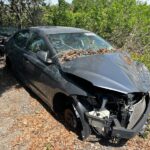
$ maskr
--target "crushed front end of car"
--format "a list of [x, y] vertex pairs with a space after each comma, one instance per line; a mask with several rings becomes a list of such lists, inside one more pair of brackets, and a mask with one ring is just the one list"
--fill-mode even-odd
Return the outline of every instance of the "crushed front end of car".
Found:
[[90, 133], [88, 126], [98, 135], [102, 135], [109, 138], [128, 139], [132, 138], [139, 133], [147, 121], [150, 110], [150, 103], [149, 101], [150, 97], [149, 93], [150, 89], [150, 74], [147, 68], [142, 64], [131, 60], [131, 59], [127, 54], [121, 53], [112, 53], [114, 54], [95, 55], [79, 58], [67, 62], [62, 65], [62, 69], [65, 74], [70, 81], [71, 82], [83, 90], [87, 92], [87, 95], [76, 95], [72, 97], [75, 101], [74, 106], [76, 114], [80, 119], [82, 123], [83, 128], [82, 133], [82, 137], [86, 138]]
[[136, 135], [142, 128], [144, 125], [148, 117], [148, 114], [150, 109], [149, 98], [149, 94], [147, 93], [134, 93], [125, 96], [119, 97], [111, 95], [102, 96], [101, 100], [102, 102], [101, 106], [97, 109], [95, 108], [91, 111], [85, 113], [89, 123], [96, 133], [100, 134], [104, 136], [111, 137], [127, 139], [129, 139]]

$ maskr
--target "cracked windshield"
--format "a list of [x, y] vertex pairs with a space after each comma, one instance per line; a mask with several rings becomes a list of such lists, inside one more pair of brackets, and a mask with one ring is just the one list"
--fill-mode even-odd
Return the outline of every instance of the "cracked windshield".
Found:
[[74, 59], [78, 57], [89, 55], [93, 55], [106, 53], [110, 52], [113, 48], [110, 44], [100, 37], [93, 33], [88, 32], [86, 33], [70, 33], [52, 34], [48, 35], [48, 37], [53, 47], [56, 51], [56, 55], [53, 57], [58, 57], [61, 62], [70, 60]]

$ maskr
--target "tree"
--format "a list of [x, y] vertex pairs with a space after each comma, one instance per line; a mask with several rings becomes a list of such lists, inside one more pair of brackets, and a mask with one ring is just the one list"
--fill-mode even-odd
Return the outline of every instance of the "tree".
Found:
[[137, 2], [137, 0], [77, 0], [73, 0], [72, 4], [68, 4], [65, 0], [59, 0], [58, 5], [48, 5], [44, 4], [44, 0], [9, 0], [9, 4], [3, 4], [4, 0], [0, 0], [0, 23], [4, 25], [9, 25], [11, 24], [20, 27], [40, 25], [54, 25], [71, 26], [83, 28], [87, 29], [96, 33], [100, 35], [105, 38], [118, 47], [123, 47], [125, 42], [127, 43], [130, 41], [132, 49], [139, 49], [139, 47], [143, 47], [147, 49], [150, 47], [146, 46], [143, 45], [148, 45], [150, 37], [149, 33], [150, 27], [150, 6], [142, 3]]
[[40, 24], [40, 18], [42, 17], [40, 17], [42, 13], [41, 8], [44, 4], [44, 0], [9, 0], [10, 6], [10, 14], [15, 17], [16, 26], [18, 26], [18, 28], [22, 28], [24, 26], [31, 25], [35, 25]]

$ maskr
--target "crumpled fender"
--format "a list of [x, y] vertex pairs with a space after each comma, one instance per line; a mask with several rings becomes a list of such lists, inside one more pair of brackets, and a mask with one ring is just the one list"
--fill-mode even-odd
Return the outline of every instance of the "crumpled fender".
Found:
[[87, 138], [91, 133], [91, 130], [89, 125], [85, 118], [85, 112], [87, 111], [85, 107], [80, 103], [76, 97], [75, 95], [73, 98], [73, 106], [75, 110], [76, 115], [79, 116], [79, 117], [81, 121], [82, 126], [83, 128], [81, 132], [81, 137], [83, 140]]

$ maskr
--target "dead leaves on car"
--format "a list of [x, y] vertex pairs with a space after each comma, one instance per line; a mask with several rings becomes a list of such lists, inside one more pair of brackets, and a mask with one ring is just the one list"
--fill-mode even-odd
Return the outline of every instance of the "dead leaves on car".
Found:
[[69, 61], [77, 58], [81, 56], [95, 55], [99, 54], [103, 54], [110, 53], [114, 52], [114, 50], [102, 49], [100, 49], [95, 51], [93, 50], [71, 50], [64, 53], [59, 57], [60, 62], [62, 63], [66, 61]]

